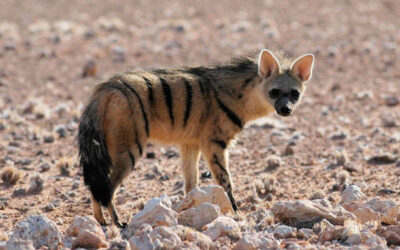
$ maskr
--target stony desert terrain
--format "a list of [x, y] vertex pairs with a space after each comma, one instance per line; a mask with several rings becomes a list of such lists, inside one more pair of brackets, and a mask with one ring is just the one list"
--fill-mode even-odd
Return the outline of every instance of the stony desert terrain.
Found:
[[[0, 5], [0, 172], [0, 248], [60, 248], [83, 247], [192, 249], [257, 249], [276, 248], [309, 249], [350, 248], [354, 249], [395, 247], [400, 245], [399, 205], [400, 201], [400, 62], [400, 2], [395, 0], [375, 1], [335, 0], [319, 1], [242, 1], [236, 0], [206, 1], [94, 1], [44, 1], [1, 0]], [[174, 146], [147, 145], [143, 158], [116, 194], [116, 204], [122, 221], [129, 223], [127, 229], [122, 231], [109, 226], [101, 228], [89, 217], [92, 213], [89, 194], [83, 183], [81, 170], [77, 162], [76, 134], [80, 115], [94, 86], [107, 76], [130, 69], [211, 64], [264, 48], [282, 48], [293, 58], [311, 52], [316, 58], [313, 76], [302, 104], [290, 118], [272, 115], [246, 127], [230, 151], [231, 170], [240, 209], [236, 214], [224, 213], [224, 197], [209, 176], [204, 161], [200, 161], [200, 186], [223, 197], [214, 204], [210, 194], [208, 202], [184, 211], [178, 207], [185, 203], [179, 152]], [[148, 213], [167, 215], [147, 222], [142, 215]], [[196, 200], [202, 191], [198, 190], [191, 196]], [[39, 233], [56, 236], [46, 238]], [[90, 226], [83, 232], [82, 225]]]

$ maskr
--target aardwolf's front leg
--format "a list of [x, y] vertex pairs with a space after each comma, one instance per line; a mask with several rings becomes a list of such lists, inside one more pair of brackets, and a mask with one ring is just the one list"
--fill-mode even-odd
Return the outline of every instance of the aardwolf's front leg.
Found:
[[202, 152], [207, 160], [209, 166], [212, 172], [213, 176], [216, 180], [218, 184], [224, 188], [228, 195], [234, 211], [237, 211], [238, 207], [237, 208], [236, 202], [233, 195], [233, 186], [230, 174], [228, 163], [227, 150], [220, 147], [217, 145], [211, 144], [206, 147], [202, 148]]

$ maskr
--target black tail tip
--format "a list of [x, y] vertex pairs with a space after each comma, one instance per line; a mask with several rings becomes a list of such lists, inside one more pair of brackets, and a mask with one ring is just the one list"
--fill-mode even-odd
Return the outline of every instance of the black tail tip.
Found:
[[95, 200], [101, 204], [102, 206], [106, 207], [110, 204], [112, 197], [112, 191], [108, 182], [108, 178], [106, 178], [98, 176], [97, 175], [97, 179], [95, 175], [89, 176], [84, 175], [84, 180], [86, 185], [87, 185]]
[[100, 203], [103, 207], [108, 207], [111, 201], [111, 194], [110, 190], [105, 190], [107, 189], [100, 190], [97, 188], [89, 187], [91, 192], [92, 192], [94, 199]]

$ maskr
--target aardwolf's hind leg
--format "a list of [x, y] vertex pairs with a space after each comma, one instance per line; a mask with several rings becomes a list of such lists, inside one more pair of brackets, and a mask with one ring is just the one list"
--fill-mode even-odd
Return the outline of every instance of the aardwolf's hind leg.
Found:
[[97, 202], [94, 198], [92, 194], [91, 199], [93, 210], [94, 216], [97, 221], [103, 226], [107, 225], [106, 224], [105, 217], [104, 219], [102, 208], [99, 202]]

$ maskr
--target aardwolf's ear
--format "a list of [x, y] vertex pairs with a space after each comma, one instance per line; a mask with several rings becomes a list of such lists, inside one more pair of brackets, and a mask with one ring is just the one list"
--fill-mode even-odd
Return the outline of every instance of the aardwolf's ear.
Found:
[[314, 62], [314, 56], [311, 54], [307, 54], [300, 57], [293, 62], [290, 68], [290, 73], [293, 77], [298, 78], [301, 82], [306, 82], [311, 79]]
[[280, 70], [280, 66], [279, 63], [271, 51], [265, 49], [260, 52], [258, 63], [258, 73], [262, 78], [266, 79], [274, 75], [278, 74]]

